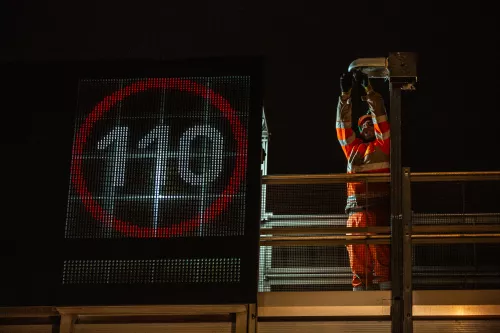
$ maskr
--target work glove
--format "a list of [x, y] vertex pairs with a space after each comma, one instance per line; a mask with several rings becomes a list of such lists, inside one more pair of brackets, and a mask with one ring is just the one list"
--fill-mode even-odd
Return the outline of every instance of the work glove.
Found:
[[358, 71], [355, 72], [354, 77], [354, 81], [359, 84], [367, 91], [371, 89], [371, 87], [368, 75], [358, 70]]
[[351, 72], [346, 72], [348, 73], [343, 73], [340, 78], [340, 85], [342, 93], [347, 93], [351, 90], [353, 82], [353, 76]]

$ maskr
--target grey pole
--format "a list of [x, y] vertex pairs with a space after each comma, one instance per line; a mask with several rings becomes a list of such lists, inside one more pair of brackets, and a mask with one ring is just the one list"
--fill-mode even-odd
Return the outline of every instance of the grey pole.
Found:
[[[403, 173], [401, 154], [401, 118], [402, 114], [401, 95], [402, 90], [414, 90], [413, 84], [416, 80], [416, 57], [415, 53], [395, 52], [389, 55], [387, 63], [390, 81], [390, 109], [391, 143], [390, 163], [391, 169], [391, 232], [392, 236], [391, 247], [392, 300], [391, 307], [392, 333], [413, 333], [411, 306], [412, 308], [411, 289], [407, 283], [412, 281], [408, 277], [408, 266], [411, 274], [411, 254], [408, 258], [408, 248], [405, 248], [405, 223], [410, 217], [404, 215], [410, 213], [408, 209], [403, 209], [403, 204], [407, 207], [409, 202], [403, 203]], [[409, 195], [404, 197], [409, 201]]]

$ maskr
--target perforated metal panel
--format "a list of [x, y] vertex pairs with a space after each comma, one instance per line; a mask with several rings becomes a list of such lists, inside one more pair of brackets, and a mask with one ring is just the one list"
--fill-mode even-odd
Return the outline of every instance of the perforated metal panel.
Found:
[[125, 80], [81, 80], [79, 87], [79, 101], [71, 173], [72, 186], [69, 197], [66, 230], [66, 238], [176, 237], [189, 236], [222, 236], [243, 235], [245, 222], [245, 201], [248, 119], [249, 115], [250, 77], [176, 78]]
[[[320, 246], [293, 246], [277, 247], [261, 246], [259, 291], [292, 291], [349, 289], [351, 278], [349, 263], [345, 246], [328, 247]], [[346, 184], [315, 184], [313, 185], [265, 185], [266, 195], [261, 197], [266, 201], [263, 205], [266, 209], [261, 227], [276, 229], [286, 227], [345, 226], [347, 219], [345, 213], [346, 197]]]
[[[500, 251], [500, 242], [491, 244], [473, 242], [452, 244], [441, 244], [437, 241], [432, 244], [413, 245], [413, 289], [500, 289], [500, 263], [497, 259], [497, 255]], [[412, 190], [413, 226], [449, 226], [448, 234], [459, 233], [454, 231], [454, 226], [479, 226], [483, 227], [500, 225], [500, 208], [497, 194], [500, 189], [500, 182], [496, 181], [470, 182], [429, 182], [412, 184]], [[474, 233], [485, 235], [484, 231]]]
[[[351, 268], [355, 267], [357, 271], [365, 271], [376, 270], [376, 259], [372, 263], [361, 260], [350, 262], [345, 246], [281, 246], [261, 246], [260, 267], [261, 271], [259, 287], [260, 291], [345, 290], [350, 289]], [[462, 239], [456, 243], [439, 244], [439, 241], [413, 245], [413, 289], [500, 289], [500, 267], [496, 255], [500, 250], [500, 243], [480, 243], [472, 241], [465, 243]], [[454, 234], [454, 226], [479, 226], [484, 227], [500, 225], [499, 201], [496, 195], [500, 190], [500, 182], [463, 181], [459, 182], [412, 182], [412, 226], [451, 226], [444, 234]], [[279, 236], [279, 228], [310, 228], [300, 236], [322, 236], [318, 234], [312, 234], [311, 227], [344, 227], [348, 225], [349, 216], [343, 212], [346, 200], [345, 184], [281, 185], [266, 185], [266, 213], [263, 217], [262, 228], [266, 231], [263, 240], [272, 228], [274, 236]], [[359, 257], [371, 257], [373, 253], [379, 253], [375, 245], [362, 245], [355, 245]], [[390, 250], [385, 252], [390, 259]]]
[[261, 267], [262, 273], [265, 279], [259, 282], [259, 290], [264, 291], [308, 291], [351, 290], [352, 274], [349, 265], [349, 260], [345, 246], [287, 246], [285, 247], [271, 247], [267, 249], [266, 256], [261, 256]]
[[63, 284], [144, 284], [167, 283], [239, 283], [241, 278], [240, 273], [240, 258], [212, 258], [208, 259], [202, 258], [200, 259], [177, 259], [155, 260], [72, 260], [64, 263], [63, 280]]
[[413, 245], [414, 259], [413, 276], [412, 281], [414, 290], [433, 289], [500, 289], [500, 265], [495, 257], [495, 253], [500, 253], [500, 244], [437, 244], [433, 245]]
[[[328, 246], [261, 246], [260, 255], [260, 272], [259, 291], [304, 291], [337, 290], [352, 290], [353, 275], [346, 245], [341, 244]], [[347, 194], [345, 182], [333, 184], [266, 185], [265, 205], [266, 209], [261, 226], [266, 233], [263, 239], [272, 231], [272, 235], [280, 237], [279, 228], [303, 228], [326, 227], [339, 227], [343, 228], [347, 227], [350, 214], [346, 214]], [[353, 261], [352, 266], [357, 268], [357, 271], [373, 272], [378, 264], [375, 260], [379, 245], [357, 244], [356, 253], [361, 255], [367, 259]], [[379, 226], [389, 225], [389, 215], [386, 214], [384, 221], [377, 221], [368, 217], [363, 219], [357, 227]], [[322, 234], [310, 230], [299, 234], [288, 234], [285, 236], [322, 236]], [[361, 204], [371, 207], [373, 203], [368, 196]], [[346, 231], [339, 231], [338, 236], [346, 235]], [[374, 289], [378, 286], [375, 278]], [[328, 236], [336, 233], [332, 230]], [[361, 215], [366, 216], [364, 210]], [[364, 185], [370, 187], [370, 183]]]
[[[291, 185], [266, 185], [266, 212], [275, 215], [300, 215], [304, 216], [309, 215], [340, 214], [344, 214], [347, 198], [346, 184], [341, 183], [339, 184], [313, 184]], [[307, 226], [316, 221], [311, 216], [308, 221], [298, 222], [295, 226]]]
[[59, 304], [143, 304], [252, 303], [256, 297], [258, 218], [262, 120], [261, 67], [257, 59], [239, 59], [223, 61], [202, 59], [178, 63], [145, 64], [134, 68], [116, 63], [103, 67], [86, 68], [77, 74], [78, 94], [72, 144], [68, 149], [72, 163], [67, 165], [69, 184], [63, 246], [59, 257], [61, 290], [57, 294]]

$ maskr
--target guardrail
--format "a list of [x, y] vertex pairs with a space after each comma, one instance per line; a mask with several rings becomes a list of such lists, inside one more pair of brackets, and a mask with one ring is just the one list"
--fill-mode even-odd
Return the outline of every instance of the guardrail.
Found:
[[[351, 276], [350, 268], [346, 266], [330, 267], [289, 267], [282, 269], [273, 266], [273, 248], [286, 247], [330, 247], [351, 244], [390, 244], [392, 240], [391, 227], [376, 227], [354, 228], [346, 227], [347, 214], [299, 215], [301, 214], [275, 215], [265, 211], [260, 232], [261, 258], [261, 291], [270, 291], [272, 285], [339, 284], [348, 284]], [[405, 243], [410, 247], [422, 245], [447, 244], [500, 244], [500, 205], [497, 213], [448, 213], [444, 214], [410, 213], [410, 223], [405, 229], [406, 236]], [[482, 272], [473, 267], [456, 266], [440, 267], [417, 266], [410, 262], [404, 265], [412, 265], [413, 282], [422, 285], [428, 284], [439, 285], [456, 282], [472, 283], [486, 285], [490, 283], [500, 284], [500, 271]], [[390, 181], [390, 174], [385, 173], [377, 174], [328, 174], [306, 175], [270, 175], [262, 177], [262, 183], [266, 185], [308, 185], [339, 184], [351, 182], [362, 182], [373, 183]], [[491, 171], [487, 172], [441, 172], [409, 173], [410, 183], [441, 182], [500, 181], [500, 172]], [[412, 196], [406, 196], [410, 201]]]

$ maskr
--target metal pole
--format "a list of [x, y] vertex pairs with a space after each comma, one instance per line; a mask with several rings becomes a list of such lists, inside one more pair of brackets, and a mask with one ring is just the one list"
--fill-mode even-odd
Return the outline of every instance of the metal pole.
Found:
[[[411, 312], [411, 290], [406, 290], [411, 283], [411, 267], [405, 272], [405, 255], [411, 255], [411, 251], [404, 247], [405, 231], [405, 222], [408, 222], [409, 206], [409, 198], [403, 198], [403, 173], [401, 155], [401, 90], [415, 90], [414, 84], [416, 80], [416, 54], [409, 52], [394, 52], [389, 55], [387, 63], [390, 81], [390, 113], [391, 135], [391, 154], [390, 158], [391, 172], [391, 217], [392, 246], [391, 250], [392, 256], [392, 302], [391, 309], [392, 333], [412, 333]], [[411, 236], [407, 236], [406, 246], [410, 245]], [[403, 206], [403, 199], [406, 201]]]
[[411, 189], [410, 168], [403, 168], [402, 189], [403, 200], [402, 201], [403, 223], [404, 231], [403, 254], [403, 276], [404, 286], [403, 297], [404, 307], [403, 311], [404, 315], [404, 333], [413, 333], [412, 302], [412, 276], [413, 272], [412, 257], [412, 221], [411, 198]]
[[402, 84], [398, 83], [390, 82], [390, 109], [391, 141], [390, 162], [391, 172], [390, 176], [391, 184], [391, 232], [392, 236], [391, 247], [391, 269], [392, 291], [391, 316], [392, 323], [391, 330], [392, 333], [404, 333], [404, 317], [403, 290], [403, 238], [404, 236], [402, 212], [402, 177], [401, 144], [401, 92]]

